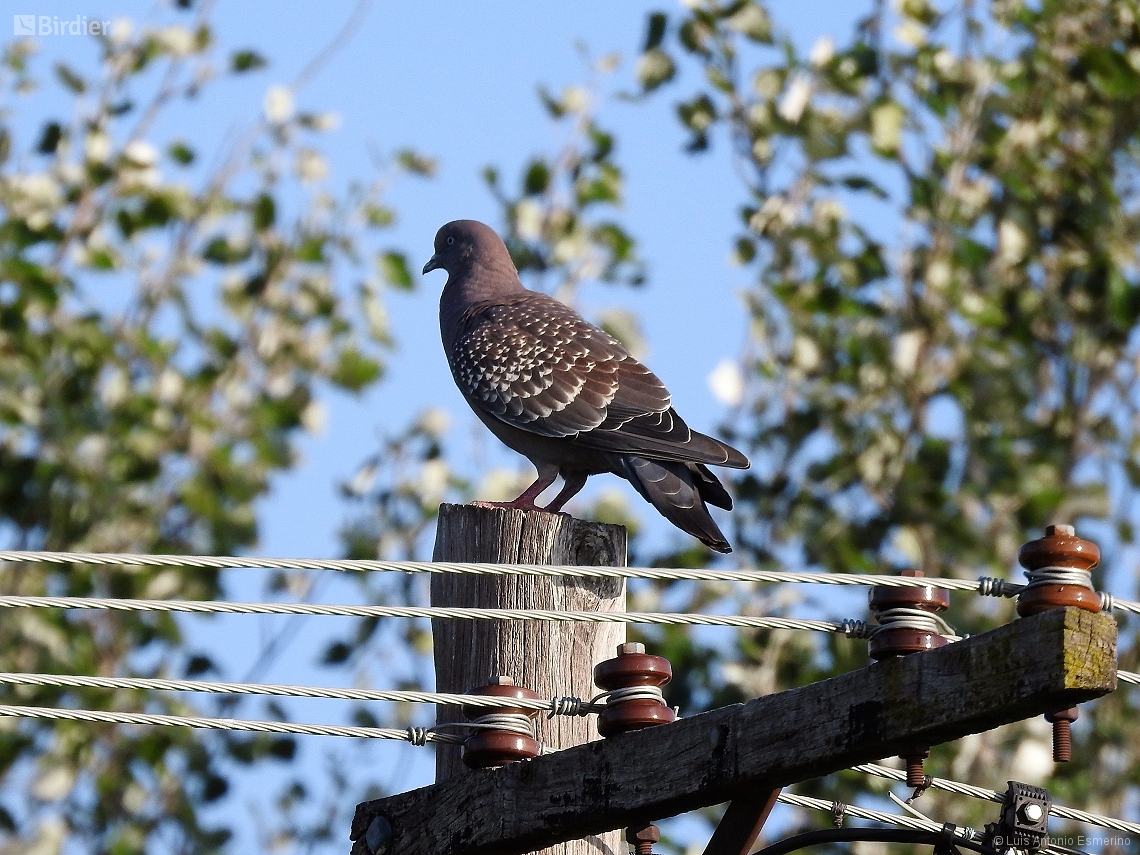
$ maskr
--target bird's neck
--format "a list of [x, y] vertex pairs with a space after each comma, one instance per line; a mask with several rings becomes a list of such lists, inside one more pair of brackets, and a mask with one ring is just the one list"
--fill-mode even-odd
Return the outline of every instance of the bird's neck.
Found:
[[452, 340], [464, 317], [473, 306], [486, 303], [500, 302], [526, 292], [512, 263], [509, 267], [478, 266], [461, 273], [454, 273], [450, 275], [441, 295], [440, 304], [441, 331], [446, 342]]

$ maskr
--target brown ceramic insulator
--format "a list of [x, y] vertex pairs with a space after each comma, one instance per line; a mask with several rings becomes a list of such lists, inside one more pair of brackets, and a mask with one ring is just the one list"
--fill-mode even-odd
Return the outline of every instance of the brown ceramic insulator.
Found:
[[[876, 586], [869, 593], [870, 608], [876, 614], [883, 610], [902, 607], [937, 613], [944, 611], [949, 607], [949, 594], [947, 590], [930, 586], [908, 587]], [[943, 647], [949, 642], [941, 634], [899, 627], [879, 630], [869, 642], [869, 655], [874, 659], [893, 657]], [[923, 577], [922, 570], [902, 570], [900, 576], [918, 578]]]
[[[666, 658], [644, 653], [644, 646], [638, 643], [619, 644], [617, 657], [598, 663], [594, 669], [594, 683], [605, 691], [646, 686], [662, 687], [672, 679], [671, 665]], [[657, 725], [673, 722], [677, 716], [668, 706], [652, 697], [615, 702], [608, 701], [606, 707], [598, 716], [598, 731], [604, 737]]]
[[654, 844], [660, 841], [660, 832], [657, 826], [652, 824], [637, 826], [632, 826], [626, 829], [625, 839], [633, 848], [636, 855], [652, 855]]
[[[462, 747], [462, 762], [470, 768], [485, 768], [501, 766], [514, 761], [536, 757], [541, 751], [541, 746], [534, 738], [507, 730], [493, 729], [478, 729], [464, 741]], [[505, 701], [521, 699], [539, 699], [539, 695], [530, 689], [515, 685], [510, 677], [499, 676], [491, 678], [489, 684], [471, 689], [467, 694], [503, 697]], [[534, 718], [539, 710], [513, 707], [506, 703], [501, 707], [463, 706], [464, 715], [472, 719], [491, 714], [519, 714]]]
[[[1074, 528], [1068, 525], [1051, 525], [1046, 527], [1045, 536], [1022, 546], [1018, 554], [1019, 563], [1027, 570], [1037, 570], [1047, 567], [1064, 567], [1089, 571], [1098, 565], [1101, 555], [1096, 544], [1076, 536]], [[1091, 587], [1068, 584], [1063, 585], [1043, 584], [1027, 588], [1017, 597], [1017, 613], [1024, 617], [1054, 608], [1073, 607], [1096, 613], [1101, 610], [1100, 596]]]
[[1079, 713], [1077, 707], [1069, 707], [1046, 715], [1045, 718], [1053, 724], [1053, 758], [1055, 762], [1069, 762], [1071, 758], [1071, 722], [1077, 720]]

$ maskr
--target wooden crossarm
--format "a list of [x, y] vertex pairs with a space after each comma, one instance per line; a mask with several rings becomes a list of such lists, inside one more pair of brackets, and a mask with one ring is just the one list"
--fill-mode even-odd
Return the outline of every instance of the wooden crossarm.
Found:
[[[700, 714], [670, 724], [590, 743], [497, 769], [474, 771], [431, 786], [358, 805], [352, 826], [353, 855], [516, 855], [564, 841], [725, 802], [749, 789], [781, 787], [922, 747], [943, 743], [1109, 693], [1116, 685], [1116, 626], [1111, 616], [1061, 608], [1017, 621], [939, 649], [887, 661], [819, 682]], [[364, 842], [368, 828], [380, 816], [390, 825], [391, 834], [371, 836], [384, 842], [383, 852], [371, 852]]]

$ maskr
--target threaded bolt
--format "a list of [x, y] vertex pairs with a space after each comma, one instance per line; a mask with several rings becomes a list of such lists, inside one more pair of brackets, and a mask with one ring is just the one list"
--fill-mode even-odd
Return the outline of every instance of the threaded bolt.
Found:
[[1071, 758], [1071, 723], [1078, 718], [1079, 712], [1076, 707], [1069, 707], [1046, 715], [1046, 719], [1053, 724], [1053, 756], [1054, 762], [1069, 762]]
[[924, 765], [923, 759], [919, 757], [908, 757], [906, 760], [906, 786], [913, 788], [917, 788], [922, 786], [925, 780]]
[[926, 782], [926, 778], [924, 770], [924, 761], [929, 755], [929, 748], [917, 748], [903, 757], [906, 769], [906, 785], [913, 789], [923, 788]]
[[1070, 722], [1066, 720], [1054, 720], [1053, 725], [1053, 758], [1055, 762], [1069, 762], [1071, 758], [1071, 729]]

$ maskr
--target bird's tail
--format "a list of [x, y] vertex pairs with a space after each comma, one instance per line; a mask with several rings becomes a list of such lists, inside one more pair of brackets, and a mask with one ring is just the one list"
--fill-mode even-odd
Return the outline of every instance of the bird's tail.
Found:
[[627, 455], [615, 456], [617, 473], [623, 477], [670, 522], [717, 552], [728, 553], [733, 550], [711, 516], [705, 502], [709, 501], [718, 507], [731, 508], [731, 501], [724, 487], [704, 465], [674, 461], [657, 460]]

